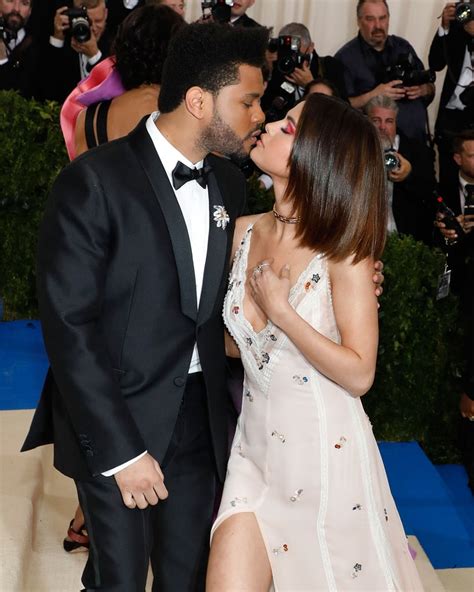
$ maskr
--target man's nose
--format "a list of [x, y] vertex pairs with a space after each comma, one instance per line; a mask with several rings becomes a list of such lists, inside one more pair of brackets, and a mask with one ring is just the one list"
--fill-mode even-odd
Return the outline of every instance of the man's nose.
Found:
[[262, 109], [260, 104], [259, 104], [253, 115], [253, 120], [257, 123], [262, 124], [265, 120], [265, 115]]

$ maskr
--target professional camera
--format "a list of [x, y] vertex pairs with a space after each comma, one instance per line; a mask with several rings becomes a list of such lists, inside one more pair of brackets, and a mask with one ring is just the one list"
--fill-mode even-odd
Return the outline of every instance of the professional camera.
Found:
[[293, 73], [296, 68], [302, 68], [304, 61], [309, 62], [310, 56], [307, 54], [303, 54], [300, 52], [301, 42], [300, 36], [282, 35], [278, 37], [278, 45], [277, 47], [278, 55], [276, 63], [278, 70], [285, 75], [289, 75]]
[[231, 9], [234, 4], [234, 0], [205, 0], [201, 2], [201, 6], [203, 14], [203, 19], [209, 18], [211, 15], [215, 21], [223, 23], [229, 22], [231, 17]]
[[402, 80], [402, 85], [408, 87], [434, 82], [436, 77], [434, 73], [430, 70], [417, 70], [414, 55], [410, 52], [407, 54], [401, 54], [397, 60], [396, 64], [387, 67], [384, 72], [383, 82], [389, 82], [395, 80]]
[[385, 148], [384, 151], [384, 165], [387, 173], [389, 173], [400, 168], [401, 164], [400, 160], [397, 155], [393, 148]]
[[458, 3], [455, 9], [455, 19], [459, 24], [464, 25], [470, 21], [474, 20], [474, 3], [460, 2], [462, 3]]
[[65, 14], [69, 19], [69, 30], [72, 37], [80, 43], [89, 41], [91, 37], [91, 33], [90, 22], [87, 13], [87, 9], [84, 5], [78, 8], [75, 7], [69, 8]]

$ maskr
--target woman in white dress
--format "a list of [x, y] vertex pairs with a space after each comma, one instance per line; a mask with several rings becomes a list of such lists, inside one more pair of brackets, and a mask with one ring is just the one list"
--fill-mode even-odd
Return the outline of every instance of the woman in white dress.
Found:
[[207, 592], [234, 592], [395, 591], [411, 592], [422, 588], [390, 490], [382, 461], [360, 398], [373, 383], [377, 354], [378, 332], [377, 303], [372, 284], [373, 263], [381, 254], [385, 240], [386, 214], [385, 174], [377, 131], [360, 113], [338, 99], [315, 94], [291, 110], [285, 120], [269, 124], [251, 155], [256, 164], [273, 178], [276, 199], [273, 212], [239, 219], [236, 224], [233, 266], [223, 314], [229, 331], [228, 354], [242, 357], [245, 373], [242, 410], [233, 443], [221, 505], [212, 532], [207, 584]]

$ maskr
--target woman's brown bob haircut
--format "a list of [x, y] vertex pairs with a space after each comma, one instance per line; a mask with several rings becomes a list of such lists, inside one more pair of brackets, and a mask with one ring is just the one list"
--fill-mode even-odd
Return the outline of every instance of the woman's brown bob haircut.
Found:
[[295, 140], [290, 157], [289, 179], [285, 197], [294, 203], [294, 213], [301, 217], [296, 231], [302, 245], [322, 253], [329, 258], [338, 262], [352, 255], [354, 264], [368, 257], [378, 259], [381, 255], [385, 242], [387, 219], [386, 175], [383, 162], [382, 150], [377, 131], [371, 122], [362, 114], [340, 99], [314, 93], [306, 99], [298, 124]]

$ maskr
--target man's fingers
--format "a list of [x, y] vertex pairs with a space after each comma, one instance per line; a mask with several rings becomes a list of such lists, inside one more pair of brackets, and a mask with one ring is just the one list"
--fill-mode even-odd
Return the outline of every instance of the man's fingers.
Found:
[[145, 493], [138, 492], [134, 492], [133, 497], [138, 508], [143, 510], [144, 509], [148, 506], [148, 502], [144, 494]]
[[161, 481], [154, 484], [154, 492], [155, 490], [156, 494], [160, 500], [164, 500], [168, 498], [168, 491], [163, 482], [164, 481]]
[[125, 506], [131, 509], [133, 509], [136, 507], [136, 503], [130, 491], [124, 491], [126, 492], [122, 492], [122, 498]]

